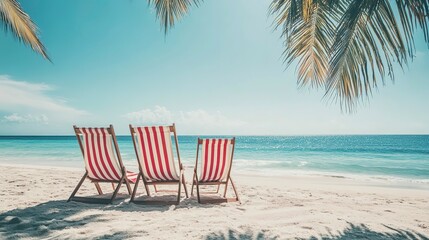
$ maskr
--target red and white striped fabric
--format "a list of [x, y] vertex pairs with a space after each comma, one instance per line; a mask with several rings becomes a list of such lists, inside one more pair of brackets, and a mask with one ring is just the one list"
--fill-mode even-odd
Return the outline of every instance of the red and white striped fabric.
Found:
[[179, 179], [174, 162], [174, 157], [173, 153], [171, 135], [169, 126], [156, 126], [151, 127], [133, 127], [135, 134], [133, 137], [137, 138], [139, 158], [143, 173], [148, 180], [157, 181], [174, 181]]
[[232, 139], [202, 139], [202, 164], [200, 174], [199, 181], [204, 182], [211, 182], [222, 181], [226, 180], [231, 164], [232, 156]]
[[[112, 141], [112, 137], [107, 128], [79, 128], [81, 133], [80, 135], [83, 146], [85, 166], [88, 173], [88, 177], [94, 180], [119, 181], [122, 176], [122, 172], [114, 151]], [[127, 172], [127, 179], [134, 183], [138, 174], [128, 171]]]

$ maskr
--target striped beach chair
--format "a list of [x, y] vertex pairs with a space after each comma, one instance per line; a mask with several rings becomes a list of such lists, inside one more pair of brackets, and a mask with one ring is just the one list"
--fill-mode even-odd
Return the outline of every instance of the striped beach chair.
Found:
[[[187, 199], [188, 197], [188, 193], [184, 176], [184, 169], [180, 159], [176, 129], [174, 124], [171, 126], [154, 126], [134, 127], [130, 124], [129, 126], [132, 137], [136, 155], [139, 166], [139, 172], [130, 201], [139, 204], [179, 204], [182, 184], [184, 188]], [[147, 195], [150, 197], [149, 185], [153, 185], [155, 189], [155, 192], [163, 192], [157, 189], [157, 185], [178, 185], [178, 190], [177, 201], [136, 200], [135, 197], [140, 179], [143, 181]], [[172, 143], [171, 134], [173, 134], [176, 148], [179, 171], [176, 170], [176, 166], [174, 161], [174, 157]]]
[[[107, 128], [79, 128], [74, 125], [74, 130], [84, 159], [86, 172], [67, 201], [75, 201], [91, 203], [112, 203], [116, 196], [122, 184], [125, 183], [129, 194], [132, 195], [130, 183], [135, 183], [138, 174], [126, 170], [122, 162], [113, 126], [111, 125]], [[109, 198], [93, 197], [79, 197], [75, 196], [85, 179], [89, 179], [93, 183], [94, 183], [99, 195], [103, 194], [102, 190], [99, 184], [104, 182], [112, 184], [113, 192], [112, 196]], [[114, 186], [115, 182], [118, 186]]]
[[[198, 138], [196, 160], [194, 171], [193, 184], [192, 182], [191, 194], [193, 197], [193, 191], [194, 185], [196, 185], [197, 195], [199, 203], [235, 202], [236, 201], [240, 202], [235, 185], [230, 175], [235, 145], [235, 138], [229, 139], [202, 139]], [[207, 199], [202, 201], [200, 197], [200, 185], [217, 185], [217, 191], [214, 193], [218, 193], [221, 185], [225, 186], [223, 198], [219, 199]], [[226, 198], [226, 195], [228, 187], [228, 182], [231, 182], [235, 194], [235, 198]], [[201, 145], [202, 148], [200, 174], [197, 173], [199, 157], [199, 150]]]

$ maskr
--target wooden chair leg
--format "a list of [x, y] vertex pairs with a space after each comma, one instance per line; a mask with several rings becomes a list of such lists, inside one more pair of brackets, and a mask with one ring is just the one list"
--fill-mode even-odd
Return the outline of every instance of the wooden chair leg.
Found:
[[196, 186], [197, 195], [198, 203], [201, 203], [200, 195], [198, 181], [195, 182]]
[[73, 198], [79, 189], [86, 178], [87, 176], [87, 171], [83, 176], [74, 190], [67, 201], [68, 202]]
[[182, 176], [182, 182], [185, 192], [186, 198], [189, 198], [188, 192], [185, 179], [184, 174]]
[[228, 184], [228, 182], [230, 178], [226, 181], [225, 186], [223, 197], [225, 198], [226, 196]]
[[131, 187], [129, 180], [125, 177], [125, 182], [129, 196], [130, 195], [132, 194]]
[[94, 184], [97, 190], [99, 195], [102, 195], [103, 193], [101, 188], [98, 182], [94, 182]]
[[180, 204], [180, 200], [181, 192], [182, 181], [180, 180], [179, 179], [178, 189], [177, 204], [177, 205]]
[[196, 176], [196, 172], [194, 172], [192, 181], [191, 190], [191, 196], [194, 196], [193, 191], [195, 183], [196, 180], [197, 182]]
[[157, 193], [158, 191], [156, 185], [153, 185], [154, 187], [155, 192]]
[[147, 195], [150, 197], [150, 194], [149, 187], [150, 186], [146, 185], [146, 183], [144, 183]]
[[219, 193], [220, 187], [220, 185], [218, 185], [216, 193]]
[[194, 180], [192, 180], [191, 191], [191, 196], [195, 196], [193, 194], [194, 184]]
[[141, 174], [139, 173], [136, 180], [134, 187], [134, 189], [132, 193], [130, 201], [132, 202], [134, 200], [137, 190], [140, 179]]
[[231, 184], [233, 188], [234, 192], [236, 196], [236, 200], [241, 204], [241, 202], [239, 198], [239, 196], [236, 189], [235, 185], [231, 177], [230, 178]]
[[110, 203], [112, 203], [116, 196], [124, 180], [125, 176], [123, 176], [120, 180], [114, 192], [113, 193], [113, 194], [110, 200]]
[[115, 189], [114, 183], [111, 183], [112, 187], [112, 190], [116, 190]]

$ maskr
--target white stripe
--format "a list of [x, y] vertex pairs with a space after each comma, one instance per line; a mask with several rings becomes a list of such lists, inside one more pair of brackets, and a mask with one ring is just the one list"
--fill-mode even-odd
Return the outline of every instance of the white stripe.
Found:
[[120, 166], [119, 168], [119, 163], [117, 158], [115, 154], [115, 150], [113, 150], [113, 146], [112, 135], [106, 130], [108, 129], [104, 129], [104, 130], [106, 134], [106, 141], [107, 151], [112, 162], [114, 167], [115, 167], [119, 176], [122, 176], [122, 172]]
[[[160, 177], [164, 180], [169, 180], [170, 177], [169, 176], [167, 171], [167, 167], [165, 165], [165, 161], [163, 151], [163, 144], [162, 140], [161, 135], [162, 134], [159, 128], [160, 127], [155, 127], [155, 132], [154, 134], [152, 128], [150, 128], [150, 131], [154, 139], [156, 138], [156, 139], [158, 143], [158, 148], [156, 148], [156, 145], [154, 141], [153, 144], [154, 156], [156, 157], [158, 166], [159, 172]], [[162, 162], [160, 166], [158, 161]], [[159, 152], [159, 155], [156, 153]]]
[[[112, 146], [111, 141], [111, 135], [108, 131], [108, 130], [104, 128], [100, 130], [103, 132], [106, 137], [106, 141], [105, 142], [102, 135], [100, 136], [100, 140], [102, 156], [105, 161], [105, 164], [108, 171], [114, 180], [120, 180], [118, 179], [117, 178], [115, 172], [120, 176], [122, 171], [120, 169], [119, 164], [116, 160], [115, 162], [115, 157], [112, 158], [111, 154], [109, 154], [109, 149], [108, 152], [108, 156], [106, 155], [104, 147], [104, 145], [105, 143], [108, 149], [110, 145], [111, 146]], [[107, 158], [110, 158], [111, 161], [113, 166], [113, 169], [112, 169], [107, 161]]]
[[205, 141], [207, 140], [202, 140], [201, 149], [203, 150], [201, 151], [202, 153], [200, 157], [201, 161], [200, 173], [199, 177], [200, 179], [198, 180], [203, 181], [203, 172], [205, 167], [205, 163], [204, 159], [205, 153], [206, 150], [204, 146], [205, 146]]
[[171, 133], [169, 129], [169, 127], [164, 127], [164, 138], [165, 138], [167, 154], [168, 158], [168, 162], [170, 169], [171, 174], [173, 178], [173, 179], [178, 180], [179, 178], [178, 174], [177, 173], [176, 166], [174, 163], [174, 158], [172, 142], [171, 137]]
[[200, 159], [196, 160], [199, 161], [200, 161], [201, 158], [201, 165], [200, 170], [199, 181], [203, 181], [202, 176], [205, 165], [204, 159], [205, 153], [206, 150], [204, 146], [205, 146], [205, 141], [206, 141], [205, 139], [203, 140], [202, 141], [201, 147], [202, 149], [201, 153], [203, 154], [200, 155]]
[[[99, 135], [100, 142], [100, 146], [99, 146], [101, 150], [101, 155], [99, 152], [99, 157], [103, 160], [106, 166], [107, 170], [113, 178], [113, 179], [110, 180], [114, 180], [115, 178], [115, 176], [110, 168], [110, 167], [107, 161], [107, 157], [104, 150], [104, 141], [102, 133], [105, 132], [104, 129], [99, 129], [99, 131], [100, 137]], [[105, 170], [106, 174], [105, 174], [107, 178], [110, 178], [106, 171]], [[106, 137], [107, 140], [108, 136], [108, 134]], [[98, 149], [97, 148], [97, 153], [98, 151]]]
[[[166, 180], [163, 176], [161, 172], [162, 170], [160, 165], [159, 167], [159, 163], [158, 161], [160, 156], [157, 155], [157, 150], [155, 142], [155, 138], [157, 138], [157, 130], [154, 135], [152, 128], [150, 126], [148, 129], [150, 140], [151, 138], [151, 144], [153, 156], [153, 162], [154, 160], [156, 170], [161, 181], [162, 180]], [[156, 128], [154, 129], [156, 130]]]
[[219, 170], [216, 175], [215, 178], [216, 180], [220, 179], [220, 178], [222, 174], [223, 161], [224, 145], [226, 141], [225, 139], [221, 139], [218, 147], [220, 148], [220, 157]]
[[207, 167], [205, 176], [204, 181], [208, 181], [209, 177], [210, 170], [211, 164], [211, 155], [213, 150], [212, 148], [212, 144], [213, 140], [208, 140], [208, 146], [207, 153], [208, 151], [206, 162]]
[[[93, 147], [94, 145], [92, 138], [93, 138], [92, 130], [91, 132], [89, 128], [86, 128], [86, 130], [88, 137], [88, 144], [89, 148], [88, 153], [92, 161], [92, 163], [95, 174], [94, 173], [90, 173], [93, 175], [93, 178], [100, 179], [102, 179], [102, 177], [96, 164], [96, 161], [98, 160], [94, 159]], [[99, 178], [95, 177], [96, 174]]]
[[[214, 151], [213, 157], [212, 161], [213, 159], [212, 168], [213, 168], [211, 174], [209, 175], [209, 179], [210, 181], [214, 180], [216, 169], [217, 163], [217, 157], [218, 153], [217, 152], [218, 146], [220, 139], [216, 139], [212, 141], [214, 141], [214, 146], [212, 150], [213, 151]], [[210, 174], [210, 171], [209, 172]]]
[[223, 174], [221, 180], [226, 180], [227, 176], [228, 176], [229, 170], [231, 166], [232, 155], [232, 145], [231, 140], [228, 140], [227, 149], [226, 159], [226, 163]]
[[[106, 145], [108, 149], [109, 156], [111, 160], [113, 166], [117, 174], [118, 174], [120, 178], [122, 174], [122, 169], [120, 166], [118, 159], [117, 159], [115, 154], [112, 154], [112, 152], [117, 152], [112, 150], [113, 146], [112, 145], [113, 141], [112, 136], [107, 129], [103, 129], [105, 133], [106, 137]], [[117, 180], [119, 180], [118, 178]]]
[[[150, 131], [149, 132], [149, 136], [146, 132], [144, 126], [142, 129], [142, 133], [144, 140], [145, 144], [144, 145], [146, 151], [146, 155], [148, 164], [148, 166], [147, 166], [153, 178], [151, 179], [155, 180], [159, 180], [155, 173], [156, 168], [155, 170], [152, 166], [153, 160], [151, 156], [151, 153], [149, 147], [149, 141], [151, 140]], [[150, 144], [151, 146], [153, 145], [151, 144]]]
[[[162, 127], [164, 131], [165, 147], [166, 152], [167, 150], [167, 156], [168, 160], [167, 163], [170, 169], [171, 176], [174, 178], [170, 180], [178, 180], [179, 178], [178, 174], [177, 176], [176, 166], [174, 163], [173, 145], [171, 141], [171, 136], [170, 127]], [[167, 165], [166, 167], [165, 165], [166, 170], [166, 171], [165, 171], [168, 176], [169, 179], [170, 177], [170, 176], [167, 171]], [[162, 146], [161, 150], [161, 154], [163, 154], [164, 153], [163, 146]], [[165, 164], [165, 159], [163, 163]]]
[[[144, 128], [140, 128], [142, 132], [141, 135], [137, 128], [136, 129], [138, 134], [138, 138], [140, 142], [141, 154], [142, 156], [141, 161], [142, 159], [141, 163], [143, 167], [145, 175], [148, 179], [155, 179], [150, 177], [149, 178], [149, 173], [151, 176], [155, 176], [150, 165], [150, 156], [148, 147], [147, 140], [144, 130]], [[146, 158], [144, 158], [143, 149], [146, 153]], [[145, 163], [145, 159], [148, 163], [148, 165], [147, 167]], [[146, 167], [149, 169], [149, 172], [146, 171]], [[141, 142], [141, 139], [143, 139], [143, 142]]]
[[93, 177], [94, 179], [94, 176], [93, 176], [91, 171], [90, 168], [88, 160], [88, 152], [86, 147], [84, 135], [81, 128], [80, 130], [79, 128], [79, 131], [83, 134], [80, 134], [78, 135], [82, 143], [83, 147], [84, 155], [84, 159], [85, 167], [88, 173], [89, 177]]
[[134, 137], [137, 142], [137, 151], [138, 157], [143, 173], [146, 178], [149, 178], [148, 174], [145, 167], [143, 156], [142, 143], [140, 139], [140, 133], [138, 132], [138, 128], [133, 128], [135, 134], [131, 137]]
[[[98, 147], [99, 132], [97, 128], [93, 129], [94, 140], [93, 145], [94, 143], [95, 155], [96, 160], [98, 163], [98, 165], [100, 169], [100, 173], [102, 173], [105, 177], [104, 181], [105, 180], [113, 180], [110, 178], [109, 177], [104, 168], [103, 165], [104, 158], [101, 157], [98, 150], [99, 145]], [[102, 177], [103, 179], [103, 176], [99, 176]]]

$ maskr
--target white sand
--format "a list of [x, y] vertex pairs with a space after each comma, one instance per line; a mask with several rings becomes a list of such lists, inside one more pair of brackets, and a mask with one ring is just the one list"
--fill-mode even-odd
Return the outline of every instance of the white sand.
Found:
[[[142, 206], [128, 203], [128, 199], [118, 199], [113, 205], [97, 205], [72, 202], [66, 203], [67, 199], [81, 177], [82, 171], [76, 169], [56, 168], [52, 171], [45, 167], [20, 167], [8, 165], [0, 165], [0, 239], [28, 238], [73, 239], [97, 238], [102, 239], [144, 238], [149, 239], [288, 239], [429, 239], [429, 184], [419, 183], [413, 184], [411, 188], [400, 187], [384, 180], [376, 181], [360, 181], [351, 179], [321, 176], [304, 176], [262, 177], [236, 174], [235, 179], [243, 204], [232, 203], [216, 205], [199, 205], [195, 198], [184, 199], [179, 206]], [[87, 181], [81, 191], [81, 195], [92, 195], [96, 193], [95, 188]], [[188, 168], [185, 174], [189, 182], [191, 176], [191, 172]], [[104, 190], [110, 189], [106, 183]], [[125, 186], [120, 191], [125, 194]]]

